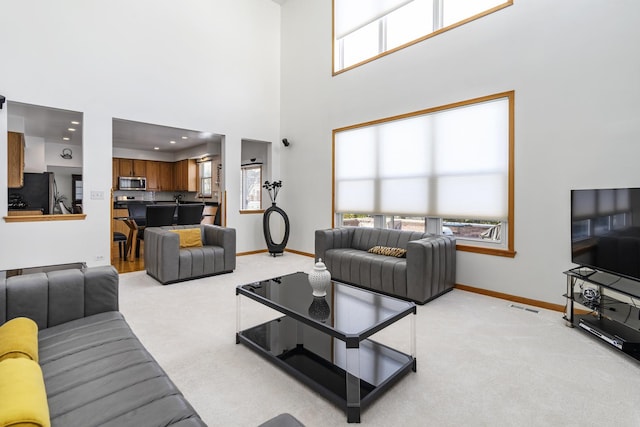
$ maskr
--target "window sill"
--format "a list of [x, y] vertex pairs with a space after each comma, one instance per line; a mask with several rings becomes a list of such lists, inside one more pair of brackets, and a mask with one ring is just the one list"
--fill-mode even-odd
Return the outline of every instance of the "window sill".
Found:
[[4, 220], [9, 223], [20, 222], [32, 222], [55, 221], [80, 220], [84, 220], [86, 218], [86, 214], [52, 214], [50, 215], [35, 215], [13, 216], [3, 216]]
[[263, 214], [264, 212], [264, 210], [241, 210], [238, 212], [242, 215], [243, 214]]
[[465, 245], [457, 244], [456, 249], [460, 251], [476, 253], [489, 255], [506, 257], [510, 258], [514, 258], [517, 252], [513, 250], [503, 249], [497, 249], [478, 246]]

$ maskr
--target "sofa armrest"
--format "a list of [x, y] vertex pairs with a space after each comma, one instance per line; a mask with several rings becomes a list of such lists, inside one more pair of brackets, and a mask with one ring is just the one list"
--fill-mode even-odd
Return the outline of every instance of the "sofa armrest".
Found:
[[351, 247], [352, 240], [355, 229], [354, 227], [344, 227], [340, 228], [336, 228], [319, 230], [315, 230], [315, 254], [316, 260], [320, 258], [325, 259], [325, 252], [330, 249], [339, 248], [347, 248]]
[[178, 234], [167, 229], [154, 227], [145, 228], [144, 242], [144, 256], [145, 268], [148, 274], [164, 283], [178, 280], [179, 274], [179, 262], [180, 240]]
[[46, 273], [37, 273], [11, 277], [0, 281], [0, 324], [17, 317], [27, 317], [33, 319], [41, 329], [53, 326], [73, 320], [108, 311], [118, 311], [118, 297], [119, 275], [113, 266], [102, 266], [89, 268], [85, 270], [74, 269], [53, 271]]
[[455, 284], [456, 260], [456, 245], [455, 238], [451, 236], [434, 235], [422, 239], [411, 241], [407, 244], [407, 296], [416, 301], [424, 303], [448, 290], [452, 289]]
[[236, 264], [236, 230], [233, 228], [223, 227], [209, 224], [201, 225], [203, 231], [204, 239], [203, 244], [208, 245], [221, 246], [224, 250], [224, 265], [226, 271], [230, 271], [235, 270]]

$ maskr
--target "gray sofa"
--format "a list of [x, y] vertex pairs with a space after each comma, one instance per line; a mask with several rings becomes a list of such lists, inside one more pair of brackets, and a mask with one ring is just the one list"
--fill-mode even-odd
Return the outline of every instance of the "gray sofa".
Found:
[[[321, 258], [331, 273], [332, 279], [366, 288], [423, 304], [452, 289], [455, 284], [456, 258], [455, 237], [400, 230], [357, 227], [345, 227], [315, 231], [315, 259]], [[368, 252], [373, 246], [382, 246], [406, 249], [406, 257], [387, 256]]]
[[38, 324], [39, 363], [43, 372], [52, 427], [125, 426], [207, 426], [136, 337], [118, 310], [118, 273], [111, 266], [90, 268], [85, 270], [73, 269], [23, 275], [0, 280], [0, 324], [17, 317], [29, 317]]
[[[74, 269], [22, 275], [0, 280], [0, 325], [16, 317], [29, 317], [38, 324], [39, 363], [43, 373], [52, 427], [89, 427], [93, 426], [136, 427], [172, 426], [177, 427], [207, 426], [134, 334], [118, 309], [118, 274], [112, 266]], [[269, 427], [302, 426], [296, 419], [288, 414], [283, 414], [268, 421], [264, 425]]]
[[[145, 267], [148, 274], [163, 284], [167, 284], [218, 274], [232, 272], [236, 266], [236, 233], [235, 229], [206, 224], [196, 225], [150, 227], [145, 229], [144, 239], [145, 243], [144, 254]], [[190, 248], [180, 248], [178, 235], [168, 230], [183, 229], [200, 228], [203, 246]]]

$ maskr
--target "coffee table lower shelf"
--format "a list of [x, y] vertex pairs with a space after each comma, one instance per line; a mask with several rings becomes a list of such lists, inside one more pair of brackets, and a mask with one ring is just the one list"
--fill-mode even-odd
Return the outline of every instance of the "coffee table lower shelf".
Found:
[[[360, 411], [381, 395], [407, 373], [416, 370], [416, 360], [409, 355], [369, 339], [361, 341], [359, 347], [359, 366], [360, 400], [358, 405], [348, 405], [347, 396], [347, 373], [344, 368], [344, 356], [338, 356], [345, 343], [329, 335], [314, 333], [304, 334], [305, 330], [311, 330], [308, 326], [289, 317], [285, 316], [239, 332], [236, 336], [236, 342], [244, 344], [320, 394], [346, 411], [348, 422], [360, 422]], [[295, 336], [302, 342], [292, 343], [290, 349], [283, 341], [291, 342], [292, 330], [296, 330]]]

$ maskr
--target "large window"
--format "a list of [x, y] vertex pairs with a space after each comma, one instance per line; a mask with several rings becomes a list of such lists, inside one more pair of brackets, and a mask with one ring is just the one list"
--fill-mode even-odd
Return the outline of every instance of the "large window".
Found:
[[495, 252], [509, 257], [513, 252], [512, 184], [513, 178], [513, 92], [507, 92], [445, 106], [340, 129], [334, 130], [334, 200], [336, 224], [418, 230], [434, 233], [455, 235], [459, 240], [458, 244], [480, 252]]
[[372, 1], [352, 0], [334, 0], [334, 73], [351, 68], [440, 33], [513, 4], [513, 0], [383, 0]]

